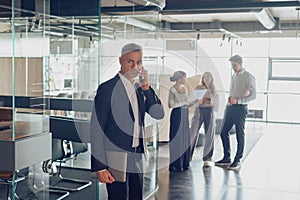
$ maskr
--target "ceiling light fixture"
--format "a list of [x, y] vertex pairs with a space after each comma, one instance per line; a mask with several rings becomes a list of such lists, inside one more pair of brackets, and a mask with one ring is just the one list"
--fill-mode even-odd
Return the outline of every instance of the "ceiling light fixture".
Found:
[[252, 10], [252, 11], [259, 22], [267, 29], [273, 29], [275, 27], [276, 23], [276, 21], [268, 9], [269, 8], [264, 8], [260, 10]]
[[199, 40], [200, 38], [200, 31], [201, 30], [197, 29], [197, 38], [195, 39]]
[[63, 35], [65, 34], [56, 32], [50, 31], [45, 31], [45, 34], [52, 35], [56, 36], [63, 37]]

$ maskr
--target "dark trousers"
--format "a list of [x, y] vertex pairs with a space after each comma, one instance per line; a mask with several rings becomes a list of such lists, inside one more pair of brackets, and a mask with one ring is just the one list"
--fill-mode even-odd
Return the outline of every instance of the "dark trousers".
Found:
[[174, 168], [178, 170], [185, 170], [189, 168], [190, 158], [190, 136], [189, 127], [188, 116], [189, 112], [187, 108], [183, 107], [179, 107], [181, 108], [174, 108], [171, 113], [170, 120], [170, 141], [169, 146], [170, 160], [170, 164], [169, 168], [171, 169]]
[[245, 135], [244, 128], [245, 130], [245, 122], [248, 111], [248, 109], [247, 105], [231, 105], [226, 108], [225, 115], [225, 117], [223, 127], [221, 133], [221, 137], [223, 145], [224, 159], [230, 159], [231, 150], [230, 145], [230, 136], [229, 132], [231, 129], [233, 125], [235, 125], [236, 131], [237, 147], [237, 151], [234, 160], [238, 162], [242, 158], [244, 149]]
[[115, 182], [111, 184], [106, 184], [108, 195], [108, 200], [128, 200], [126, 199], [133, 200], [142, 200], [143, 198], [143, 187], [142, 175], [137, 173], [127, 173], [127, 181], [123, 183], [124, 182]]
[[107, 191], [108, 195], [108, 200], [142, 200], [143, 198], [143, 171], [142, 156], [139, 152], [139, 154], [133, 153], [129, 153], [127, 158], [128, 166], [127, 164], [126, 182], [115, 182], [111, 184], [106, 184]]

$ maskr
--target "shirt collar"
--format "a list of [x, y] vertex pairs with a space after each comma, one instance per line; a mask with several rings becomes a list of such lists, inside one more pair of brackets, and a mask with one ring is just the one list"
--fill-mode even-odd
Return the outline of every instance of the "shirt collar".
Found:
[[127, 85], [135, 85], [132, 83], [119, 72], [118, 73], [118, 74], [123, 83]]
[[243, 69], [239, 72], [235, 72], [236, 75], [238, 75], [242, 74], [246, 71], [245, 68], [241, 68]]

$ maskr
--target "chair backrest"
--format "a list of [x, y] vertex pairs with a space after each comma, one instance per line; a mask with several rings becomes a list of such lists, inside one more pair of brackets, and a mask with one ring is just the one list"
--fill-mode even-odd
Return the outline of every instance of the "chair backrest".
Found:
[[89, 135], [90, 125], [90, 121], [88, 120], [84, 120], [76, 119], [61, 117], [50, 117], [50, 132], [52, 132], [52, 137], [54, 138], [72, 141], [73, 142], [85, 143], [89, 143], [90, 141]]
[[63, 147], [63, 143], [62, 145], [63, 140], [59, 139], [52, 138], [52, 159], [53, 161], [62, 160], [65, 158], [65, 153]]
[[88, 150], [87, 144], [85, 143], [71, 142], [73, 152], [71, 153], [73, 154], [77, 154], [87, 152]]
[[59, 97], [67, 97], [68, 95], [68, 93], [60, 93], [56, 96]]
[[[87, 142], [89, 142], [89, 127], [90, 123], [86, 120], [76, 120], [68, 118], [58, 117], [50, 117], [50, 132], [52, 132], [52, 161], [60, 160], [71, 157], [71, 155], [76, 155], [80, 153], [83, 153], [87, 151]], [[67, 147], [64, 147], [64, 141], [67, 141], [67, 144], [71, 146]]]

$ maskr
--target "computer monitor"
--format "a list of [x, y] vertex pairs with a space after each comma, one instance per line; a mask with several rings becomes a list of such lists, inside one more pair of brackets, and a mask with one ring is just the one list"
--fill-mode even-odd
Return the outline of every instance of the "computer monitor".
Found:
[[71, 89], [72, 87], [72, 79], [64, 79], [64, 88], [67, 89]]

